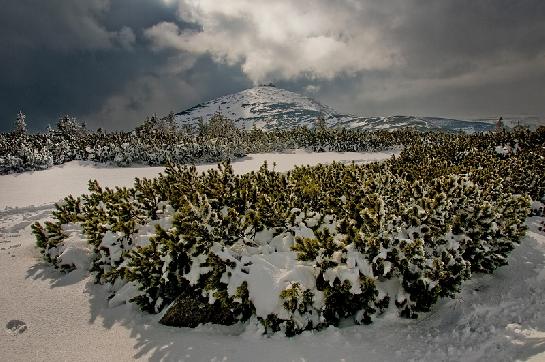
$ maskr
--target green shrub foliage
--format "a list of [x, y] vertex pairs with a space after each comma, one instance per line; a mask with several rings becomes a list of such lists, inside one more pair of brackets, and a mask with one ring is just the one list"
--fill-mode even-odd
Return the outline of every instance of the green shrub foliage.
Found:
[[30, 134], [16, 130], [10, 133], [0, 133], [0, 174], [6, 174], [34, 170], [41, 170], [70, 161], [79, 160], [110, 164], [122, 167], [134, 165], [165, 165], [170, 163], [221, 162], [240, 158], [250, 153], [274, 152], [297, 148], [320, 152], [327, 151], [362, 151], [383, 150], [409, 142], [420, 135], [413, 130], [365, 132], [356, 130], [334, 129], [308, 129], [303, 127], [286, 130], [275, 130], [268, 132], [256, 129], [247, 131], [237, 129], [233, 121], [226, 119], [219, 115], [215, 115], [207, 122], [202, 122], [196, 130], [189, 127], [177, 129], [171, 118], [163, 119], [153, 117], [131, 132], [108, 132], [88, 130], [74, 119], [67, 116], [60, 119], [55, 129], [51, 128], [46, 133]]
[[[95, 180], [89, 183], [90, 193], [77, 198], [69, 197], [57, 207], [53, 222], [33, 225], [38, 245], [47, 260], [58, 267], [71, 268], [58, 262], [66, 246], [66, 225], [79, 224], [93, 254], [92, 267], [99, 283], [111, 283], [115, 301], [125, 296], [152, 314], [171, 309], [168, 324], [193, 325], [199, 321], [192, 311], [199, 310], [197, 303], [207, 303], [201, 310], [203, 319], [220, 310], [223, 323], [234, 323], [252, 318], [259, 321], [266, 332], [282, 332], [289, 335], [337, 324], [346, 317], [365, 325], [385, 311], [396, 311], [403, 317], [416, 318], [420, 312], [427, 312], [439, 298], [453, 296], [473, 273], [490, 273], [507, 262], [507, 257], [525, 233], [524, 222], [530, 211], [530, 200], [544, 200], [544, 129], [535, 132], [523, 131], [470, 135], [437, 133], [418, 136], [416, 142], [408, 142], [400, 155], [382, 163], [320, 165], [313, 167], [298, 167], [286, 173], [275, 172], [266, 163], [256, 172], [236, 176], [229, 163], [222, 163], [218, 169], [199, 174], [194, 166], [171, 166], [155, 180], [137, 179], [133, 188], [102, 189]], [[196, 296], [184, 311], [184, 302], [190, 294]], [[193, 316], [191, 321], [179, 322], [184, 315]]]

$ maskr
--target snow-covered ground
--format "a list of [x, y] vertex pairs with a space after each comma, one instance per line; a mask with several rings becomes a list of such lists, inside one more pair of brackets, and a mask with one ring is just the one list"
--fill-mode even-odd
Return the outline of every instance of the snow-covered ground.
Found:
[[[0, 321], [4, 330], [0, 335], [0, 361], [66, 360], [90, 361], [107, 360], [252, 361], [509, 361], [517, 360], [545, 361], [545, 233], [537, 229], [544, 218], [528, 218], [529, 232], [510, 257], [508, 266], [498, 269], [493, 275], [477, 276], [465, 284], [461, 293], [455, 299], [441, 300], [432, 311], [416, 320], [403, 320], [391, 315], [382, 316], [369, 326], [346, 325], [289, 338], [279, 336], [263, 337], [243, 325], [229, 327], [206, 325], [195, 329], [166, 327], [157, 323], [158, 317], [142, 313], [129, 304], [108, 308], [107, 293], [102, 286], [96, 285], [88, 274], [77, 271], [63, 275], [41, 261], [39, 252], [35, 248], [29, 224], [48, 219], [53, 203], [69, 193], [78, 194], [86, 190], [87, 179], [96, 177], [102, 185], [131, 185], [133, 177], [152, 177], [163, 169], [159, 168], [99, 168], [90, 164], [71, 163], [45, 171], [0, 177]], [[235, 171], [239, 173], [258, 168], [264, 159], [277, 163], [276, 170], [286, 170], [296, 164], [354, 160], [360, 162], [385, 158], [390, 154], [332, 153], [310, 154], [299, 152], [292, 154], [249, 155], [246, 159], [234, 163]], [[203, 169], [215, 166], [205, 165], [198, 168]]]
[[[165, 169], [161, 167], [147, 167], [113, 168], [87, 161], [74, 161], [42, 171], [28, 172], [12, 175], [0, 175], [0, 215], [5, 208], [18, 208], [30, 206], [41, 206], [50, 205], [62, 199], [69, 194], [76, 196], [88, 192], [88, 180], [97, 179], [102, 187], [131, 186], [135, 177], [144, 178], [153, 178]], [[340, 162], [354, 162], [358, 163], [384, 160], [399, 151], [371, 152], [366, 153], [350, 152], [341, 153], [337, 152], [311, 153], [300, 150], [295, 150], [289, 153], [250, 154], [243, 158], [232, 162], [235, 173], [239, 174], [256, 170], [266, 161], [271, 169], [276, 162], [275, 171], [286, 171], [297, 165], [313, 165], [335, 161]], [[196, 166], [198, 171], [204, 171], [217, 167], [217, 163]]]

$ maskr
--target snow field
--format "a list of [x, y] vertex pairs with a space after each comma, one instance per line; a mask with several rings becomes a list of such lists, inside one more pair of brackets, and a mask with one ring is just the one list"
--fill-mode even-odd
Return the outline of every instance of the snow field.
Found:
[[[152, 177], [162, 169], [111, 169], [71, 163], [66, 167], [16, 176], [1, 176], [0, 223], [0, 283], [7, 292], [0, 294], [0, 319], [6, 331], [0, 335], [0, 354], [4, 360], [130, 360], [135, 359], [201, 361], [404, 361], [408, 360], [447, 361], [451, 360], [478, 361], [544, 360], [545, 349], [545, 235], [537, 229], [543, 217], [528, 218], [529, 234], [510, 256], [508, 266], [498, 269], [494, 274], [475, 278], [467, 283], [455, 299], [444, 300], [434, 306], [431, 312], [417, 320], [401, 320], [387, 314], [379, 318], [371, 326], [350, 326], [332, 327], [320, 332], [306, 332], [291, 339], [279, 336], [261, 337], [260, 331], [238, 325], [230, 327], [207, 325], [194, 329], [164, 327], [157, 323], [159, 316], [146, 315], [130, 305], [108, 306], [107, 291], [87, 274], [76, 271], [64, 276], [40, 261], [29, 226], [32, 222], [46, 220], [52, 208], [50, 204], [70, 193], [76, 195], [86, 190], [88, 175], [99, 180], [102, 185], [131, 185], [133, 176]], [[292, 164], [349, 160], [348, 154], [308, 154], [296, 153], [292, 155], [260, 155], [268, 160], [270, 165], [277, 159], [277, 171]], [[258, 168], [262, 162], [256, 154], [233, 165], [236, 172]], [[27, 189], [22, 190], [5, 180], [24, 176], [19, 186]], [[362, 162], [372, 155], [354, 154], [353, 159]], [[60, 196], [48, 195], [49, 190], [59, 192]], [[4, 192], [5, 185], [10, 185], [9, 192]]]

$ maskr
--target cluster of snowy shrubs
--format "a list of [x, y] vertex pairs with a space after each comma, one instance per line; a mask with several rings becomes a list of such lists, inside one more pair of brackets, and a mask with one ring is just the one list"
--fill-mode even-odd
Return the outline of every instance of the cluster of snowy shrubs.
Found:
[[[55, 221], [32, 225], [44, 257], [57, 267], [67, 269], [84, 266], [77, 244], [83, 239], [88, 243], [90, 267], [99, 282], [108, 284], [112, 290], [111, 305], [129, 301], [152, 313], [163, 313], [162, 323], [188, 327], [207, 322], [228, 324], [249, 320], [256, 321], [265, 334], [280, 331], [288, 335], [336, 324], [350, 317], [356, 323], [369, 323], [387, 309], [411, 318], [429, 310], [438, 298], [453, 296], [473, 272], [488, 273], [507, 262], [508, 255], [525, 233], [524, 221], [529, 212], [531, 199], [544, 201], [545, 183], [542, 172], [545, 167], [544, 130], [497, 135], [430, 135], [426, 141], [409, 145], [400, 155], [385, 162], [362, 165], [333, 164], [298, 168], [286, 173], [278, 173], [263, 165], [259, 171], [237, 176], [227, 162], [218, 169], [199, 174], [194, 167], [170, 167], [155, 180], [137, 179], [133, 188], [102, 189], [96, 182], [90, 182], [90, 193], [77, 198], [67, 197], [54, 213]], [[516, 152], [498, 154], [494, 148], [516, 141]], [[520, 183], [530, 176], [529, 183]]]
[[91, 161], [119, 166], [128, 166], [137, 164], [152, 165], [164, 165], [170, 162], [182, 163], [203, 162], [214, 162], [233, 159], [244, 155], [244, 151], [236, 140], [229, 142], [216, 141], [206, 135], [192, 134], [176, 130], [173, 123], [153, 117], [141, 126], [130, 132], [118, 132], [106, 133], [101, 130], [95, 132], [87, 130], [86, 126], [67, 116], [60, 119], [55, 129], [50, 128], [43, 134], [29, 134], [21, 127], [10, 133], [0, 134], [0, 174], [46, 169], [52, 166], [75, 160]]
[[181, 129], [175, 126], [172, 115], [164, 119], [153, 117], [131, 132], [117, 132], [109, 133], [88, 131], [84, 125], [67, 116], [60, 119], [55, 129], [50, 128], [45, 134], [28, 134], [19, 119], [25, 115], [20, 114], [15, 132], [0, 134], [0, 174], [46, 169], [52, 166], [75, 160], [82, 160], [113, 164], [117, 166], [144, 165], [156, 166], [171, 163], [188, 163], [221, 162], [242, 157], [249, 153], [257, 153], [281, 151], [300, 148], [316, 151], [357, 151], [384, 150], [413, 140], [420, 137], [415, 131], [371, 132], [319, 128], [313, 129], [300, 128], [289, 130], [280, 130], [267, 132], [255, 129], [250, 131], [238, 130], [233, 122], [216, 115], [208, 122], [200, 122], [196, 128], [185, 127]]

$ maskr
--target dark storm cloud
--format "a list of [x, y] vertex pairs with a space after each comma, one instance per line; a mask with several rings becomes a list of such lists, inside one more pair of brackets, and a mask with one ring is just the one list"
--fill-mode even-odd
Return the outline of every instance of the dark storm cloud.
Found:
[[90, 126], [117, 129], [132, 127], [150, 114], [177, 111], [201, 101], [239, 90], [263, 81], [274, 81], [280, 86], [308, 94], [342, 111], [367, 115], [412, 114], [468, 117], [511, 113], [545, 114], [545, 2], [538, 0], [442, 0], [336, 1], [238, 0], [234, 1], [134, 0], [82, 0], [14, 1], [0, 0], [0, 132], [11, 129], [17, 110], [24, 109], [32, 129], [41, 129], [65, 112], [76, 115]]
[[418, 71], [428, 67], [443, 69], [437, 76], [451, 77], [456, 74], [470, 72], [483, 63], [493, 65], [505, 62], [511, 62], [515, 59], [529, 59], [542, 55], [545, 49], [545, 2], [533, 0], [512, 1], [500, 0], [492, 1], [452, 0], [450, 1], [408, 1], [404, 7], [405, 15], [391, 35], [394, 42], [400, 45], [410, 68], [417, 67]]
[[[197, 75], [186, 74], [190, 69], [182, 63], [198, 63], [193, 57], [167, 51], [159, 53], [151, 51], [148, 40], [142, 36], [142, 30], [161, 21], [175, 21], [182, 27], [189, 26], [176, 19], [174, 8], [166, 5], [161, 1], [137, 0], [73, 0], [69, 1], [55, 0], [41, 1], [20, 0], [16, 1], [0, 1], [0, 87], [0, 131], [10, 130], [13, 126], [16, 114], [21, 109], [26, 113], [30, 129], [43, 130], [47, 124], [54, 124], [59, 116], [66, 114], [75, 115], [93, 128], [102, 127], [113, 129], [133, 127], [154, 112], [163, 113], [188, 106], [196, 99], [185, 96], [183, 91], [191, 88], [181, 86], [187, 76], [189, 80]], [[168, 89], [179, 93], [169, 95]]]
[[[445, 0], [337, 1], [276, 1], [273, 6], [266, 0], [241, 0], [217, 4], [214, 0], [188, 1], [180, 0], [180, 18], [201, 25], [202, 32], [186, 32], [169, 23], [161, 23], [149, 29], [146, 34], [157, 46], [201, 54], [210, 54], [220, 62], [241, 64], [243, 72], [256, 83], [266, 80], [275, 80], [290, 84], [292, 89], [309, 90], [319, 98], [344, 111], [366, 114], [407, 113], [449, 115], [476, 115], [503, 112], [545, 114], [545, 107], [535, 94], [545, 94], [545, 85], [540, 82], [545, 74], [545, 3], [539, 0]], [[246, 26], [231, 26], [238, 21]]]
[[506, 0], [488, 1], [455, 0], [447, 1], [426, 1], [414, 0], [405, 2], [400, 10], [404, 15], [399, 18], [391, 32], [385, 33], [385, 37], [390, 43], [399, 45], [404, 61], [403, 67], [384, 74], [372, 74], [355, 88], [358, 95], [351, 101], [354, 111], [370, 109], [377, 113], [411, 113], [466, 117], [485, 115], [514, 114], [530, 114], [545, 115], [545, 104], [542, 100], [545, 93], [545, 2], [533, 0], [511, 1]]

